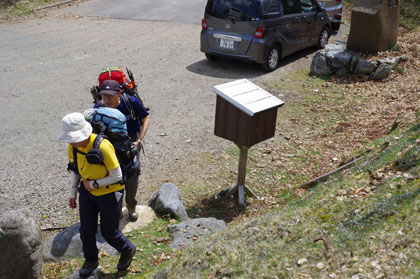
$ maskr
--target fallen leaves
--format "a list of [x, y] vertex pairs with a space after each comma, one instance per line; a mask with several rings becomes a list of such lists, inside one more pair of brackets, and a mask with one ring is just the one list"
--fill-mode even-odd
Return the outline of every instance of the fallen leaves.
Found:
[[157, 266], [161, 263], [170, 259], [171, 259], [171, 255], [169, 253], [163, 252], [161, 255], [157, 256], [153, 255], [152, 257], [151, 264], [155, 266]]

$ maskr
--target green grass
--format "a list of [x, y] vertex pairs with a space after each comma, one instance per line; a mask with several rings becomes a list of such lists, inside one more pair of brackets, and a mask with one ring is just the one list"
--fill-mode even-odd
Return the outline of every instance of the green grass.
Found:
[[404, 27], [411, 30], [418, 30], [420, 23], [420, 0], [412, 0], [414, 1], [407, 0], [403, 0], [401, 4], [400, 15], [400, 24]]
[[396, 52], [399, 52], [401, 50], [401, 46], [394, 42], [392, 44], [391, 42], [390, 51]]
[[[418, 173], [420, 169], [418, 143], [420, 133], [418, 124], [407, 131], [397, 131], [373, 143], [373, 150], [349, 170], [331, 177], [327, 182], [319, 184], [299, 200], [290, 190], [277, 197], [284, 206], [259, 217], [252, 218], [232, 225], [226, 230], [212, 236], [206, 242], [198, 243], [184, 250], [180, 256], [170, 262], [170, 266], [159, 268], [159, 278], [180, 278], [188, 273], [188, 278], [298, 278], [327, 278], [332, 275], [342, 278], [350, 278], [356, 274], [362, 277], [384, 274], [385, 278], [416, 278], [420, 273], [420, 256], [418, 248], [420, 244], [418, 236], [420, 211], [420, 182]], [[298, 260], [304, 258], [306, 262], [298, 266]], [[314, 241], [323, 238], [328, 246], [328, 251], [322, 240]], [[405, 176], [409, 172], [411, 177]]]
[[17, 16], [23, 16], [28, 15], [33, 13], [35, 9], [42, 7], [44, 7], [52, 4], [64, 2], [64, 0], [34, 0], [30, 1], [11, 1], [14, 2], [12, 5], [0, 5], [0, 12], [3, 12], [3, 15], [6, 19]]
[[27, 3], [22, 3], [24, 4], [19, 3], [15, 5], [9, 10], [11, 14], [18, 15], [23, 15], [30, 14], [31, 12], [31, 10]]

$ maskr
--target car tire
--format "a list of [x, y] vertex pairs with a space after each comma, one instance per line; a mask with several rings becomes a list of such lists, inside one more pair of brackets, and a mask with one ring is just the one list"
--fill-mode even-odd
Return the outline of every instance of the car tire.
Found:
[[261, 65], [263, 69], [264, 70], [268, 72], [274, 71], [279, 66], [279, 62], [281, 55], [280, 56], [280, 51], [278, 46], [272, 46], [267, 53], [265, 58], [265, 62], [262, 64]]
[[321, 32], [319, 38], [319, 40], [317, 46], [318, 49], [323, 49], [327, 45], [328, 41], [330, 35], [329, 30], [327, 27], [324, 27]]
[[215, 61], [218, 60], [218, 57], [214, 55], [207, 53], [205, 53], [205, 55], [207, 59], [207, 60], [211, 61]]
[[338, 31], [340, 29], [341, 23], [337, 22], [333, 22], [335, 23], [331, 23], [331, 27], [334, 31]]

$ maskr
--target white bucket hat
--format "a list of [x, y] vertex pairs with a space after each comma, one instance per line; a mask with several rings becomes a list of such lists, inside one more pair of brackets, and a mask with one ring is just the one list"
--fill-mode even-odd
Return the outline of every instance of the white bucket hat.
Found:
[[92, 131], [92, 127], [89, 122], [87, 122], [82, 114], [78, 112], [74, 112], [76, 113], [71, 113], [63, 117], [62, 122], [62, 128], [57, 138], [57, 140], [61, 142], [72, 143], [77, 143], [87, 139], [91, 135]]

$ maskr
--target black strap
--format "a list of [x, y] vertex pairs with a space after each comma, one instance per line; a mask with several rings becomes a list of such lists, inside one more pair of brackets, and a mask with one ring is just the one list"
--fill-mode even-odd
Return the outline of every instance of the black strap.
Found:
[[[104, 138], [102, 135], [98, 134], [95, 139], [93, 143], [93, 144], [92, 148], [99, 149], [100, 145], [102, 142]], [[79, 153], [85, 156], [88, 154], [81, 151], [74, 147], [73, 148], [73, 158], [77, 165], [77, 153]]]
[[[134, 107], [132, 101], [130, 97], [127, 93], [123, 92], [122, 97], [123, 101], [131, 116], [133, 120], [137, 120], [137, 121], [141, 127], [142, 123], [138, 118], [134, 109]], [[103, 100], [99, 100], [97, 103], [98, 107], [104, 107], [104, 105]], [[108, 115], [107, 117], [109, 117]]]
[[124, 102], [133, 120], [137, 120], [141, 126], [142, 123], [139, 120], [135, 112], [132, 101], [129, 95], [124, 92], [122, 95], [123, 99]]
[[98, 149], [99, 149], [101, 142], [102, 144], [103, 139], [104, 139], [102, 135], [98, 134], [95, 139], [93, 143], [93, 148]]
[[77, 153], [79, 153], [85, 156], [88, 154], [81, 151], [74, 147], [73, 148], [73, 155], [74, 159], [76, 162], [77, 164]]

